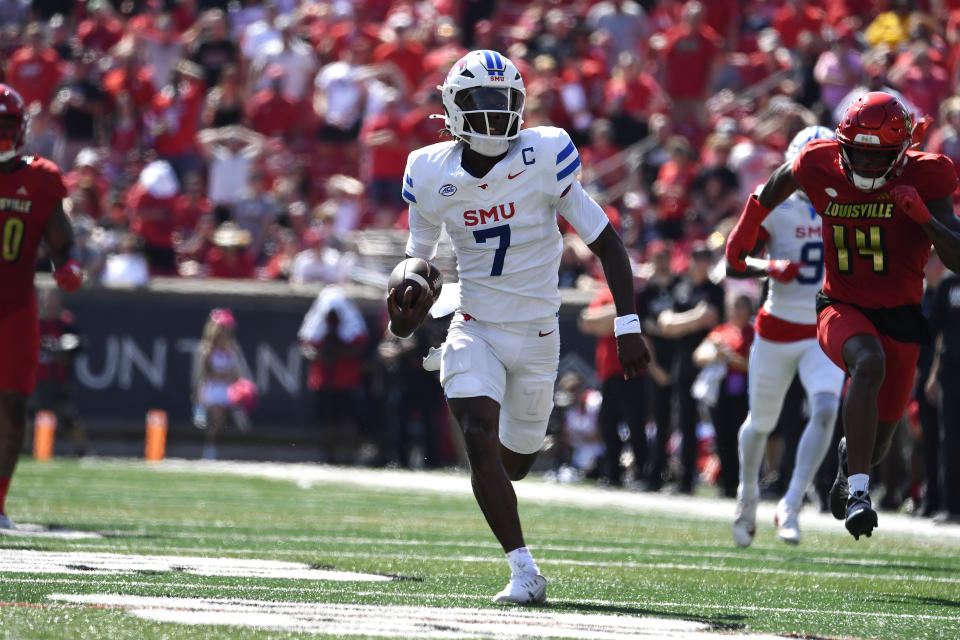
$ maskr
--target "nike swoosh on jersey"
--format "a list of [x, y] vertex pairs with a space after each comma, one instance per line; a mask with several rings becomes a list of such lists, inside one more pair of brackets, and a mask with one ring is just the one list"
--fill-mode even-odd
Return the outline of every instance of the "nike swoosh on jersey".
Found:
[[517, 177], [526, 171], [526, 169], [524, 169], [524, 170], [512, 175], [508, 173], [508, 179], [512, 179], [511, 180]]
[[550, 335], [556, 331], [556, 329], [555, 329], [545, 333], [541, 332], [543, 331], [538, 331], [539, 338], [540, 337], [545, 337]]

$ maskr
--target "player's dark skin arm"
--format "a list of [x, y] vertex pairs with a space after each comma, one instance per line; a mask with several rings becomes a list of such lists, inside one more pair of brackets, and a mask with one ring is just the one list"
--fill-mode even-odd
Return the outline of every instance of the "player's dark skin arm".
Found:
[[932, 242], [942, 262], [947, 268], [956, 273], [960, 273], [960, 223], [953, 210], [952, 200], [949, 196], [941, 199], [925, 202], [931, 216], [930, 221], [921, 226]]
[[792, 174], [792, 162], [785, 162], [776, 169], [764, 185], [758, 197], [759, 202], [770, 211], [783, 202], [793, 193], [801, 187]]
[[74, 254], [74, 237], [71, 224], [63, 208], [61, 203], [57, 203], [47, 222], [44, 232], [44, 240], [47, 246], [55, 269], [59, 268], [65, 262], [72, 257], [77, 258]]
[[[632, 269], [621, 239], [611, 225], [607, 224], [599, 236], [588, 246], [601, 262], [608, 286], [614, 299], [617, 316], [636, 314]], [[645, 371], [650, 361], [650, 355], [640, 333], [628, 333], [617, 337], [618, 355], [626, 377], [633, 377]]]

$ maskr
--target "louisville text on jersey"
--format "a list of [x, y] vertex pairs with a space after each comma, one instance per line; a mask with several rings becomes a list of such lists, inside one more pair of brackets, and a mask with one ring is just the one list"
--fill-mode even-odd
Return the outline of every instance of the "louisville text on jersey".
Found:
[[[492, 222], [498, 222], [502, 219], [508, 219], [514, 216], [515, 212], [514, 202], [503, 204], [495, 205], [488, 209], [481, 208], [474, 210], [468, 210], [463, 213], [463, 219], [466, 227]], [[508, 206], [509, 212], [506, 211]]]
[[29, 213], [32, 206], [32, 201], [23, 199], [16, 198], [0, 197], [0, 211], [11, 211], [19, 213]]
[[850, 219], [866, 218], [879, 219], [888, 219], [893, 217], [894, 204], [890, 202], [846, 203], [838, 203], [830, 201], [822, 214], [824, 217], [830, 217]]

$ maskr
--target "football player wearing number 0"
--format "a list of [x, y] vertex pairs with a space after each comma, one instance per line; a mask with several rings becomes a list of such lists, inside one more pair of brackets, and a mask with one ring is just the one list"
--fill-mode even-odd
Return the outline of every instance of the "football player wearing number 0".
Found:
[[[551, 127], [521, 128], [526, 88], [515, 65], [496, 51], [472, 51], [454, 64], [441, 87], [445, 130], [455, 139], [419, 149], [409, 154], [402, 194], [409, 207], [409, 235], [407, 256], [432, 259], [444, 224], [459, 262], [460, 302], [441, 352], [440, 377], [449, 408], [464, 434], [474, 493], [487, 522], [506, 553], [511, 572], [509, 584], [494, 598], [494, 602], [537, 603], [545, 600], [546, 583], [525, 544], [511, 481], [521, 480], [530, 469], [544, 440], [559, 360], [558, 310], [561, 302], [557, 281], [563, 241], [556, 222], [556, 211], [566, 218], [601, 261], [617, 310], [616, 330], [619, 356], [626, 376], [638, 375], [650, 362], [635, 310], [632, 271], [622, 243], [600, 207], [584, 192], [578, 180], [579, 154], [565, 131]], [[425, 287], [415, 299], [412, 288], [387, 294], [392, 333], [406, 337], [420, 325], [433, 301]]]
[[26, 108], [19, 94], [7, 85], [0, 84], [0, 241], [0, 352], [2, 359], [0, 370], [0, 529], [14, 526], [5, 513], [5, 500], [22, 445], [26, 427], [26, 404], [34, 389], [40, 343], [36, 296], [33, 284], [37, 250], [41, 238], [47, 244], [55, 270], [54, 278], [60, 288], [71, 292], [80, 286], [83, 275], [79, 265], [71, 256], [73, 237], [71, 225], [60, 203], [66, 193], [59, 170], [51, 161], [32, 155], [21, 155], [19, 151], [27, 129]]
[[954, 215], [950, 197], [958, 182], [952, 163], [946, 156], [911, 150], [916, 127], [898, 99], [884, 92], [870, 92], [850, 105], [837, 129], [837, 140], [815, 140], [808, 143], [792, 163], [786, 163], [776, 170], [756, 196], [752, 196], [727, 241], [726, 258], [735, 269], [744, 270], [744, 258], [756, 243], [760, 225], [771, 211], [799, 188], [805, 191], [822, 220], [825, 278], [817, 299], [817, 339], [828, 357], [851, 376], [842, 412], [845, 436], [839, 447], [840, 467], [830, 496], [831, 510], [855, 538], [871, 534], [878, 521], [869, 496], [869, 469], [885, 457], [910, 395], [920, 343], [929, 340], [929, 327], [920, 309], [924, 267], [933, 244], [945, 265], [956, 272], [960, 267], [960, 222]]
[[[769, 258], [746, 257], [746, 271], [737, 271], [728, 265], [729, 277], [770, 277], [768, 295], [756, 319], [757, 336], [750, 350], [748, 391], [750, 410], [738, 436], [740, 474], [733, 528], [734, 542], [741, 547], [747, 547], [754, 538], [756, 509], [759, 497], [758, 475], [768, 436], [774, 429], [793, 376], [798, 374], [808, 400], [810, 415], [796, 451], [796, 462], [787, 492], [777, 505], [775, 516], [778, 539], [793, 544], [801, 542], [798, 517], [806, 490], [823, 460], [831, 443], [845, 373], [824, 354], [816, 338], [816, 294], [823, 280], [823, 244], [821, 240], [821, 220], [804, 192], [798, 189], [773, 210], [761, 224], [760, 235]], [[800, 131], [787, 147], [786, 160], [791, 163], [807, 143], [813, 140], [834, 138], [834, 132], [823, 127], [811, 126]]]

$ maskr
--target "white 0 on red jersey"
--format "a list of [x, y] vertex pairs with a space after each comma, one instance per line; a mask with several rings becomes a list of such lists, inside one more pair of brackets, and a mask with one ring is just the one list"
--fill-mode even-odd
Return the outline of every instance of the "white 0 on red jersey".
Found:
[[[559, 308], [558, 272], [563, 243], [556, 219], [557, 204], [577, 179], [581, 158], [565, 130], [549, 126], [522, 130], [519, 137], [511, 142], [507, 155], [482, 178], [474, 177], [461, 166], [463, 143], [450, 141], [421, 148], [409, 154], [404, 178], [403, 197], [408, 204], [410, 233], [406, 254], [430, 260], [435, 255], [442, 225], [446, 228], [458, 260], [461, 311], [480, 320], [496, 322], [526, 321], [554, 315]], [[587, 244], [592, 243], [609, 222], [599, 207], [583, 207], [568, 220]]]
[[816, 324], [815, 296], [822, 283], [824, 271], [823, 260], [823, 244], [821, 234], [821, 220], [812, 205], [802, 193], [797, 191], [772, 211], [762, 223], [762, 227], [769, 235], [767, 249], [770, 259], [783, 259], [806, 264], [800, 271], [796, 279], [788, 283], [781, 283], [771, 278], [769, 282], [769, 292], [763, 307], [766, 312], [781, 319], [798, 324], [811, 325]]

